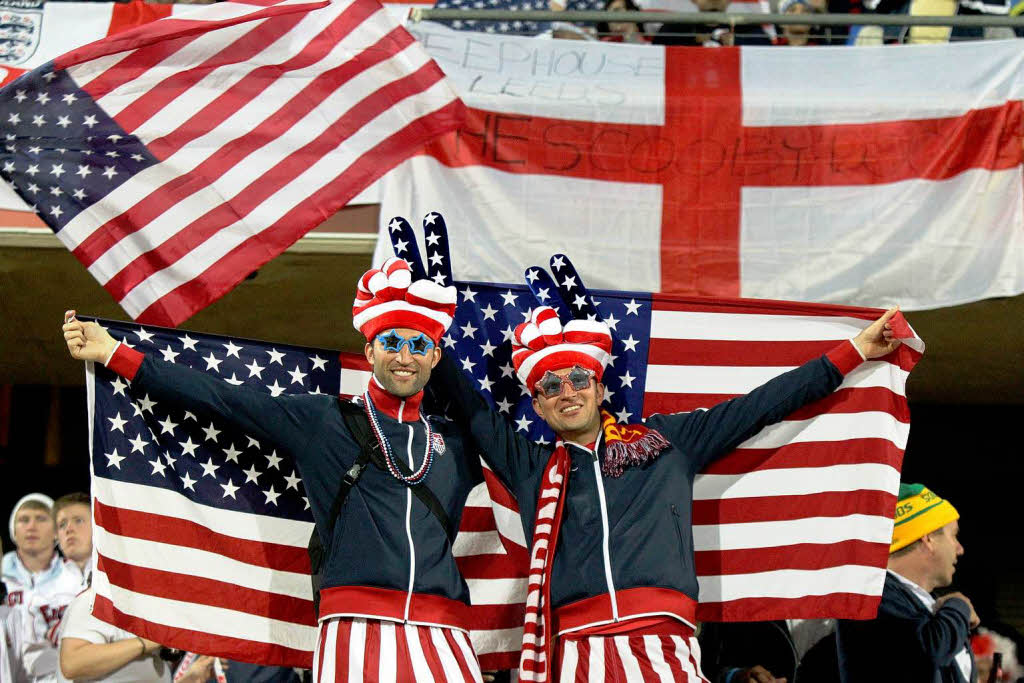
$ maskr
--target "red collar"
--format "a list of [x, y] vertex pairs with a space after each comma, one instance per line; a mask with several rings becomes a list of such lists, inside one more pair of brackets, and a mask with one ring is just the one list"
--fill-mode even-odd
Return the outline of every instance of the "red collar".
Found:
[[414, 395], [403, 399], [388, 392], [381, 386], [374, 375], [368, 385], [370, 396], [377, 411], [386, 415], [400, 422], [414, 421], [419, 419], [419, 407], [424, 394], [422, 390]]

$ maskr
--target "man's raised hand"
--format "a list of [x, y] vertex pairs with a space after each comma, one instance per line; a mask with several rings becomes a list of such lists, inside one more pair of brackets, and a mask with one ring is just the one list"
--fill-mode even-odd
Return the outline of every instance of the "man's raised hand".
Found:
[[899, 313], [899, 306], [887, 310], [882, 316], [856, 336], [852, 341], [866, 359], [878, 358], [894, 351], [902, 342], [896, 337], [891, 325], [890, 320]]
[[117, 343], [102, 326], [95, 322], [83, 322], [76, 319], [74, 310], [70, 310], [65, 313], [65, 321], [62, 327], [64, 337], [70, 354], [73, 359], [105, 363], [113, 352]]

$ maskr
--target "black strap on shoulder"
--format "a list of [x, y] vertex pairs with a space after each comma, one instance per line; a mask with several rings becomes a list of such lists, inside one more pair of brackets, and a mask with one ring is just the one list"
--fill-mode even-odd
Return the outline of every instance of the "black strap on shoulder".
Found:
[[[360, 460], [365, 456], [380, 469], [388, 470], [378, 442], [371, 432], [364, 410], [354, 403], [343, 403], [342, 414], [344, 421], [361, 448]], [[449, 541], [453, 543], [455, 531], [451, 527], [447, 513], [433, 492], [425, 484], [421, 483], [409, 487], [440, 523]], [[403, 462], [396, 459], [394, 463], [402, 475], [410, 477], [412, 470]], [[362, 469], [358, 472], [361, 476]]]
[[333, 539], [333, 528], [346, 498], [349, 493], [359, 480], [370, 461], [374, 459], [374, 450], [379, 448], [375, 441], [370, 441], [369, 426], [365, 418], [361, 419], [362, 411], [354, 404], [342, 400], [340, 404], [343, 419], [350, 432], [361, 447], [358, 457], [343, 477], [332, 505], [329, 521], [328, 540]]

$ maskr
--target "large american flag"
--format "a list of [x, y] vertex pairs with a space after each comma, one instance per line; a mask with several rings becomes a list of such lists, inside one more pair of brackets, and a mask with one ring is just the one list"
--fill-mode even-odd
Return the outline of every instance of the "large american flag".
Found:
[[[312, 526], [300, 482], [287, 454], [175, 406], [157, 404], [99, 366], [89, 371], [98, 610], [101, 617], [162, 642], [242, 659], [307, 666], [314, 639], [305, 547]], [[703, 620], [874, 615], [881, 592], [901, 462], [909, 428], [904, 382], [923, 348], [916, 337], [886, 358], [868, 362], [849, 375], [835, 394], [764, 430], [698, 476], [693, 517]], [[609, 408], [622, 420], [635, 421], [649, 413], [696, 409], [735, 396], [855, 335], [880, 313], [876, 310], [780, 302], [693, 299], [628, 292], [593, 293], [615, 336], [614, 359], [605, 376]], [[515, 667], [521, 636], [527, 552], [515, 502], [487, 471], [487, 481], [472, 492], [454, 549], [474, 600], [472, 640], [485, 669]], [[108, 322], [112, 333], [139, 349], [273, 394], [314, 391], [352, 395], [362, 391], [370, 374], [361, 356]], [[511, 366], [510, 335], [534, 301], [526, 287], [459, 282], [459, 310], [443, 343], [484, 396], [528, 438], [550, 444], [554, 437], [533, 412]]]
[[190, 14], [158, 20], [72, 51], [29, 72], [0, 91], [0, 173], [132, 317], [149, 323], [176, 325], [221, 295], [337, 210], [377, 178], [435, 136], [456, 127], [464, 109], [436, 64], [376, 0], [254, 0], [206, 5]]

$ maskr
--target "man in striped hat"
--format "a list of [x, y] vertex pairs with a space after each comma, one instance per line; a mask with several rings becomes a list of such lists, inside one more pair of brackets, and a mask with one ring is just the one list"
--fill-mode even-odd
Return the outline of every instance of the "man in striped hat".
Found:
[[[611, 353], [611, 330], [591, 307], [564, 324], [554, 309], [541, 305], [514, 332], [512, 363], [520, 380], [533, 397], [533, 408], [560, 437], [553, 451], [529, 441], [483, 400], [451, 360], [441, 359], [430, 386], [448, 400], [458, 420], [466, 422], [489, 465], [516, 494], [527, 538], [533, 538], [520, 677], [530, 681], [707, 681], [700, 671], [699, 648], [694, 633], [698, 590], [690, 516], [694, 478], [699, 470], [763, 428], [837, 389], [844, 376], [865, 359], [883, 356], [898, 347], [889, 322], [897, 310], [890, 310], [851, 341], [844, 342], [825, 355], [773, 379], [748, 394], [706, 410], [649, 417], [645, 424], [621, 424], [601, 406], [605, 389], [601, 379]], [[590, 300], [573, 268], [567, 276], [577, 289], [560, 292], [564, 302]], [[562, 288], [547, 275], [547, 284], [531, 280], [531, 287]], [[563, 267], [568, 261], [562, 255], [554, 257]]]
[[[63, 330], [72, 357], [100, 362], [131, 381], [134, 389], [195, 412], [225, 420], [244, 433], [272, 443], [293, 456], [303, 481], [323, 548], [322, 580], [319, 591], [319, 636], [314, 658], [315, 681], [376, 681], [394, 683], [416, 680], [481, 681], [479, 666], [468, 637], [470, 595], [450, 549], [468, 493], [482, 478], [478, 458], [464, 458], [460, 431], [449, 422], [428, 418], [419, 411], [424, 387], [441, 355], [438, 342], [452, 321], [457, 297], [448, 268], [443, 277], [415, 274], [406, 261], [394, 257], [361, 277], [352, 310], [354, 326], [366, 337], [365, 355], [374, 373], [358, 407], [325, 395], [274, 396], [234, 385], [129, 348], [112, 339], [98, 324], [78, 322], [70, 311]], [[445, 231], [439, 216], [432, 214], [424, 220], [434, 234]]]
[[970, 631], [981, 623], [970, 600], [961, 593], [951, 591], [936, 599], [932, 594], [935, 589], [948, 586], [952, 583], [957, 561], [964, 551], [958, 539], [959, 513], [950, 503], [920, 484], [901, 484], [886, 577], [877, 618], [869, 621], [840, 620], [837, 629], [841, 679], [844, 683], [864, 681], [919, 681], [923, 683], [969, 683], [974, 680], [974, 663], [970, 645]]

